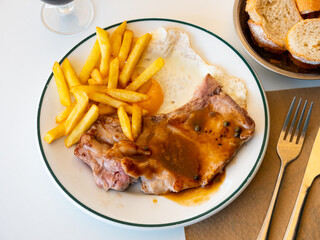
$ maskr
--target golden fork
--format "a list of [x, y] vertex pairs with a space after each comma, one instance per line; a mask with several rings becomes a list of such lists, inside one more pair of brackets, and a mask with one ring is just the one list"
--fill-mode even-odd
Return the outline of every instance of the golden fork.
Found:
[[257, 239], [267, 239], [271, 222], [272, 216], [277, 198], [283, 175], [287, 165], [294, 160], [299, 156], [304, 142], [305, 136], [308, 126], [312, 109], [313, 103], [312, 101], [308, 111], [301, 134], [299, 134], [305, 112], [307, 104], [307, 99], [305, 102], [298, 122], [296, 126], [296, 123], [298, 114], [301, 104], [302, 99], [300, 99], [294, 115], [288, 130], [289, 123], [293, 110], [294, 105], [297, 97], [294, 97], [283, 125], [279, 138], [277, 145], [277, 152], [279, 157], [281, 161], [280, 169], [273, 194], [264, 221]]

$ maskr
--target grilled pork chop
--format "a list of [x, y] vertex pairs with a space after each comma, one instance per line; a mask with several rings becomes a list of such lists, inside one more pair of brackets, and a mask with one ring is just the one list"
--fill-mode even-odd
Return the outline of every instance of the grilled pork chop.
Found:
[[89, 131], [83, 134], [74, 152], [74, 154], [84, 161], [87, 164], [91, 167], [97, 185], [105, 190], [112, 189], [120, 191], [126, 190], [131, 183], [137, 182], [138, 178], [132, 177], [125, 173], [121, 165], [121, 160], [126, 156], [137, 155], [146, 156], [150, 156], [150, 151], [144, 150], [133, 142], [126, 140], [127, 139], [121, 131], [118, 119], [102, 116], [96, 122]]
[[105, 116], [101, 116], [88, 132], [84, 134], [75, 150], [75, 155], [86, 162], [92, 169], [98, 186], [108, 189], [124, 190], [133, 182], [140, 178], [142, 191], [151, 194], [161, 194], [169, 192], [178, 192], [182, 190], [209, 184], [217, 174], [221, 172], [240, 147], [253, 136], [255, 126], [254, 122], [243, 108], [239, 107], [228, 95], [224, 94], [217, 82], [208, 74], [203, 82], [195, 92], [193, 98], [186, 104], [180, 108], [168, 114], [161, 114], [143, 118], [143, 131], [136, 142], [130, 142], [121, 131], [118, 119]]

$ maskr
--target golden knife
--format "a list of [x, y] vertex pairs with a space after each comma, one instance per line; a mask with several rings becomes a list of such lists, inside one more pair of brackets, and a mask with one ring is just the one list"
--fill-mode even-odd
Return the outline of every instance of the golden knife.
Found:
[[285, 234], [284, 239], [295, 239], [298, 231], [298, 225], [302, 212], [302, 207], [306, 198], [308, 192], [315, 178], [320, 175], [320, 128], [319, 128], [310, 156], [308, 162], [304, 175], [302, 183], [299, 192], [293, 211], [288, 225]]

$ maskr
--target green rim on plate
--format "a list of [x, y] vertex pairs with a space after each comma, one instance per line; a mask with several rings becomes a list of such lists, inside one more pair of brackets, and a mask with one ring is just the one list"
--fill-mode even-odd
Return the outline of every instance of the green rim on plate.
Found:
[[[238, 188], [229, 196], [223, 201], [216, 206], [207, 211], [190, 218], [179, 221], [172, 222], [160, 224], [143, 224], [128, 222], [123, 221], [106, 216], [90, 208], [81, 202], [68, 191], [62, 184], [56, 176], [51, 168], [49, 163], [44, 152], [41, 139], [40, 128], [40, 118], [42, 105], [45, 93], [50, 82], [54, 74], [51, 73], [46, 83], [41, 96], [38, 108], [37, 119], [37, 129], [38, 141], [41, 153], [45, 163], [51, 175], [62, 190], [74, 201], [86, 210], [95, 215], [102, 218], [113, 222], [130, 226], [139, 227], [153, 228], [160, 227], [166, 227], [184, 224], [186, 225], [191, 222], [210, 214], [217, 209], [226, 206], [229, 201], [240, 193], [242, 188], [250, 181], [257, 169], [261, 162], [263, 155], [264, 155], [268, 137], [269, 128], [268, 107], [265, 94], [262, 88], [261, 84], [252, 68], [249, 64], [239, 52], [227, 42], [220, 37], [213, 33], [203, 28], [193, 24], [177, 20], [170, 19], [154, 18], [145, 18], [143, 19], [138, 19], [127, 21], [129, 23], [147, 21], [164, 21], [177, 23], [182, 24], [196, 28], [205, 32], [220, 40], [235, 52], [242, 60], [246, 64], [253, 76], [258, 86], [263, 102], [265, 118], [265, 126], [263, 140], [259, 154], [255, 163], [253, 167], [248, 175]], [[96, 35], [96, 33], [93, 33], [81, 41], [76, 45], [61, 59], [60, 64], [79, 46], [85, 42], [89, 39]], [[118, 23], [105, 28], [105, 30], [115, 27], [122, 23]]]

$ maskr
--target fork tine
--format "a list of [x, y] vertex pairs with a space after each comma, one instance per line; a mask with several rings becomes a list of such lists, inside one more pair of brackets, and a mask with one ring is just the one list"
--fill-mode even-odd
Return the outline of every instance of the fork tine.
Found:
[[279, 139], [284, 139], [287, 126], [289, 122], [291, 114], [292, 114], [293, 107], [296, 99], [296, 97], [294, 97], [288, 112], [282, 128]]
[[293, 142], [297, 143], [297, 140], [300, 129], [304, 115], [307, 104], [307, 100], [306, 100], [303, 107], [298, 123], [294, 134], [293, 141]]
[[307, 117], [305, 121], [301, 135], [298, 141], [299, 144], [303, 144], [305, 136], [308, 126], [310, 118], [313, 105], [313, 103], [312, 101], [308, 112]]
[[297, 117], [300, 107], [302, 99], [300, 97], [299, 103], [298, 101], [298, 105], [297, 107], [293, 118], [291, 123], [289, 131], [287, 135], [287, 137], [289, 137], [290, 142], [292, 139], [292, 134], [296, 121]]

